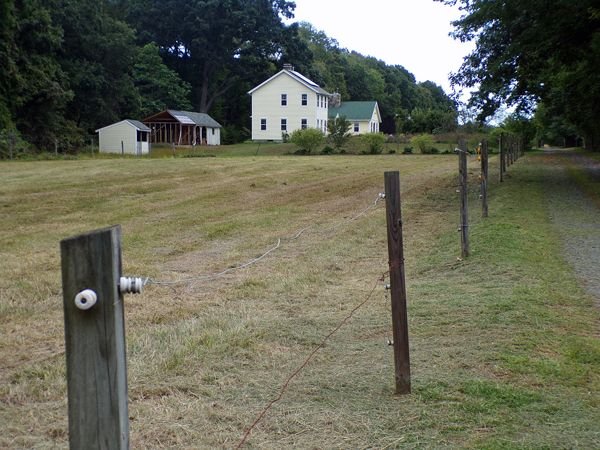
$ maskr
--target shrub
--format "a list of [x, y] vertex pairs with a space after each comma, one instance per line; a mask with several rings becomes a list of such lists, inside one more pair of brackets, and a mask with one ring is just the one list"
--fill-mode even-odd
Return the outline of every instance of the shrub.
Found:
[[345, 116], [341, 116], [329, 121], [327, 125], [328, 131], [329, 132], [328, 139], [333, 145], [336, 149], [340, 149], [347, 143], [351, 136], [350, 130], [351, 124], [346, 118]]
[[407, 146], [405, 148], [404, 146], [403, 154], [412, 154], [413, 152], [413, 147]]
[[333, 148], [329, 146], [325, 146], [321, 151], [321, 154], [327, 155], [332, 154], [335, 152], [334, 148]]
[[322, 144], [325, 138], [321, 130], [314, 128], [308, 128], [304, 129], [299, 129], [294, 131], [291, 135], [289, 140], [294, 144], [308, 153], [310, 153]]
[[411, 138], [411, 142], [412, 146], [416, 148], [423, 154], [432, 154], [436, 152], [433, 143], [434, 143], [433, 136], [429, 134], [421, 134], [415, 136]]
[[385, 136], [381, 133], [367, 133], [361, 136], [361, 140], [364, 142], [367, 147], [368, 151], [363, 153], [374, 154], [380, 154], [383, 150], [383, 146], [385, 142]]

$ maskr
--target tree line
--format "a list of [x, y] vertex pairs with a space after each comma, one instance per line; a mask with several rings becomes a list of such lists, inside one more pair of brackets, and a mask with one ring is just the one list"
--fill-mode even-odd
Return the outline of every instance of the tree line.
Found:
[[475, 50], [464, 59], [463, 65], [451, 80], [454, 85], [475, 88], [469, 104], [479, 112], [479, 119], [484, 121], [504, 105], [515, 108], [516, 114], [532, 119], [540, 141], [577, 144], [578, 138], [583, 139], [586, 146], [596, 150], [600, 149], [600, 38], [600, 4], [595, 0], [435, 0], [446, 4], [459, 5], [462, 12], [461, 18], [455, 22], [454, 37], [462, 41], [475, 41]]
[[88, 142], [95, 129], [126, 118], [142, 118], [166, 108], [207, 112], [224, 125], [223, 140], [228, 143], [247, 139], [250, 120], [250, 99], [246, 92], [275, 73], [287, 62], [330, 92], [339, 92], [344, 100], [378, 100], [383, 118], [382, 130], [387, 133], [448, 131], [456, 127], [457, 113], [456, 104], [440, 87], [429, 81], [419, 83], [408, 70], [340, 47], [336, 41], [307, 23], [285, 23], [293, 17], [295, 2], [278, 0], [0, 0], [0, 142], [8, 136], [39, 151], [53, 149], [59, 142], [61, 149], [79, 149]]

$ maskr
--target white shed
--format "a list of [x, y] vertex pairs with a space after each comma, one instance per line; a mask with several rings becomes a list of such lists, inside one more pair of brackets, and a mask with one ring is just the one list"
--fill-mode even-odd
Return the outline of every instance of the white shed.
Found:
[[149, 136], [150, 128], [138, 121], [129, 119], [124, 120], [101, 128], [95, 131], [99, 134], [99, 152], [140, 155], [148, 154], [150, 150]]

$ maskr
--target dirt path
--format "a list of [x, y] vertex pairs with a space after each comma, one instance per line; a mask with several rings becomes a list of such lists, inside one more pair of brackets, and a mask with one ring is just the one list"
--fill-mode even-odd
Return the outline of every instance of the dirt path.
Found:
[[544, 160], [552, 168], [549, 172], [552, 178], [547, 184], [547, 197], [549, 205], [549, 211], [552, 222], [563, 239], [564, 251], [567, 260], [573, 267], [577, 275], [582, 281], [584, 287], [595, 299], [596, 303], [600, 308], [600, 277], [598, 272], [600, 267], [600, 211], [596, 202], [585, 193], [569, 174], [567, 168], [570, 165], [581, 168], [589, 174], [595, 182], [600, 182], [600, 163], [583, 155], [566, 150], [550, 149], [545, 152]]

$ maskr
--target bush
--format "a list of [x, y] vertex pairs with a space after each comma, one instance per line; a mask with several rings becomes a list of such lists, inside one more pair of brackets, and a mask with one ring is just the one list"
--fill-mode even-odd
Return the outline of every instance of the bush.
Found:
[[430, 154], [437, 153], [437, 149], [434, 148], [434, 140], [432, 135], [428, 134], [421, 134], [413, 137], [410, 141], [413, 147], [417, 148], [422, 154]]
[[407, 146], [405, 148], [404, 146], [403, 154], [412, 154], [413, 152], [413, 147]]
[[330, 147], [331, 146], [326, 146], [321, 150], [321, 154], [327, 155], [335, 153], [335, 152], [334, 148]]
[[351, 137], [350, 129], [351, 123], [347, 120], [345, 116], [341, 116], [329, 121], [327, 125], [328, 131], [329, 132], [328, 139], [333, 145], [338, 150], [342, 148], [348, 141]]
[[291, 135], [289, 141], [296, 145], [301, 149], [306, 151], [306, 153], [310, 153], [322, 144], [325, 138], [321, 130], [314, 128], [308, 128], [304, 129], [299, 129], [294, 131]]
[[361, 140], [365, 143], [368, 151], [363, 153], [374, 154], [378, 154], [382, 153], [384, 144], [386, 139], [382, 133], [367, 133], [361, 136]]

